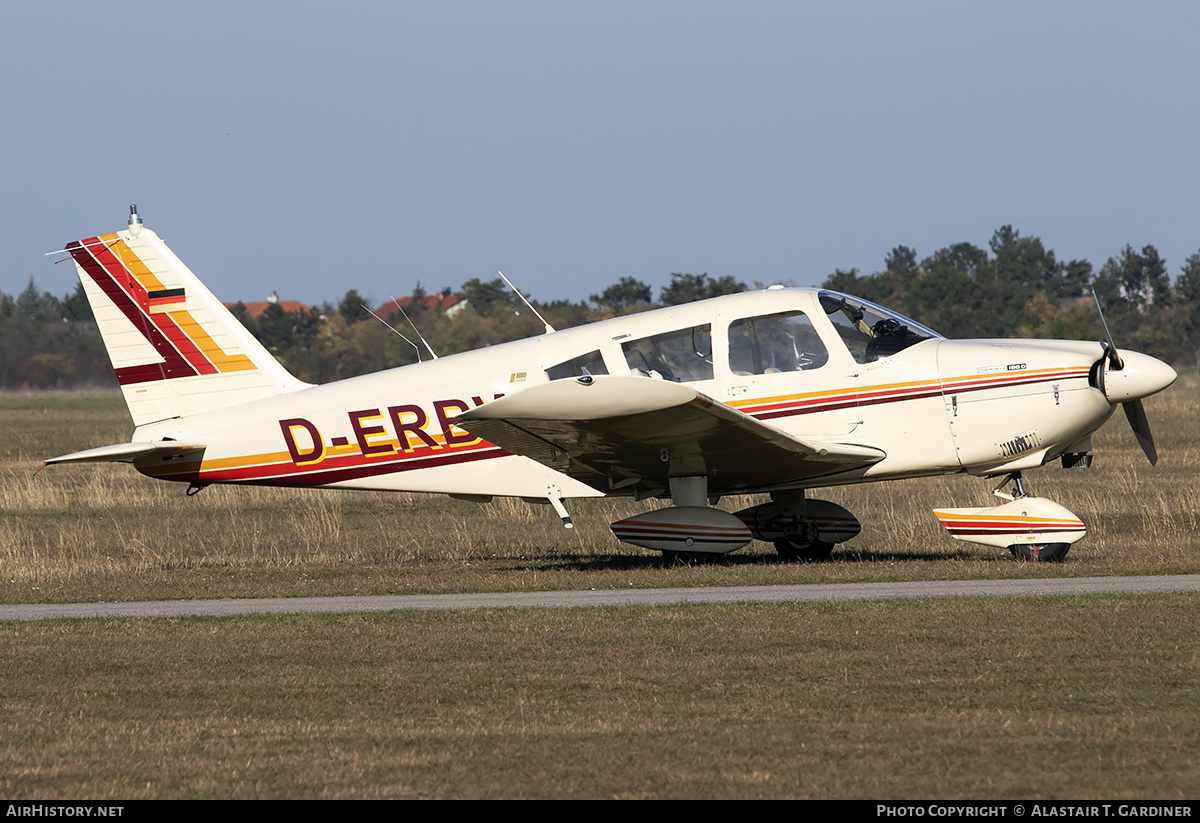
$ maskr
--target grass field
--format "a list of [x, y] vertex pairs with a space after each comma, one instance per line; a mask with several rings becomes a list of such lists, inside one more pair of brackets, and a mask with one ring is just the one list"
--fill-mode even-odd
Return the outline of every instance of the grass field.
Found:
[[[160, 620], [64, 621], [1, 625], [0, 795], [6, 798], [239, 797], [1052, 797], [1193, 798], [1200, 795], [1196, 596], [1164, 596], [571, 610], [503, 610], [442, 614]], [[43, 457], [128, 439], [131, 428], [118, 394], [0, 395], [0, 600], [14, 602], [751, 584], [1200, 572], [1197, 460], [1200, 443], [1200, 382], [1193, 378], [1146, 402], [1162, 460], [1150, 469], [1119, 414], [1096, 438], [1096, 465], [1086, 472], [1050, 468], [1025, 475], [1032, 492], [1059, 501], [1082, 517], [1091, 531], [1062, 564], [1030, 564], [946, 537], [929, 511], [936, 506], [989, 505], [990, 483], [957, 476], [819, 492], [859, 514], [865, 531], [825, 565], [785, 565], [764, 545], [698, 567], [665, 567], [655, 554], [617, 544], [606, 526], [631, 505], [595, 500], [570, 504], [578, 527], [567, 533], [548, 509], [502, 500], [483, 506], [418, 496], [213, 487], [194, 497], [121, 466], [52, 467], [32, 476]]]

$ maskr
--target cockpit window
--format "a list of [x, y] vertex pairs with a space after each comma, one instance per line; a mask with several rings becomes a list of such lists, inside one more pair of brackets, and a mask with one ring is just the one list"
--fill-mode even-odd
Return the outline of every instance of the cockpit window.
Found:
[[595, 350], [559, 364], [550, 367], [545, 370], [550, 381], [586, 375], [607, 375], [608, 371], [599, 350]]
[[835, 292], [822, 291], [818, 299], [857, 363], [864, 364], [890, 356], [927, 339], [942, 339], [942, 336], [917, 322], [870, 302]]
[[731, 371], [740, 375], [756, 375], [816, 369], [828, 362], [828, 353], [807, 316], [798, 311], [736, 320], [729, 326], [729, 363]]
[[680, 382], [686, 382], [713, 379], [711, 328], [706, 324], [623, 343], [622, 348], [632, 374]]

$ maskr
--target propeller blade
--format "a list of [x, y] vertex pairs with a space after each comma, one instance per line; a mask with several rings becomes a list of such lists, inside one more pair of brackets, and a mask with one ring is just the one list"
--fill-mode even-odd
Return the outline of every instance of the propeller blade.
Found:
[[1107, 325], [1099, 299], [1095, 292], [1095, 288], [1093, 286], [1092, 291], [1093, 298], [1106, 336], [1108, 349], [1107, 351], [1110, 367], [1114, 370], [1119, 371], [1123, 369], [1124, 365], [1122, 360], [1119, 354]]
[[1157, 454], [1148, 419], [1141, 399], [1122, 403], [1124, 411], [1134, 433], [1142, 449], [1152, 466], [1157, 464]]

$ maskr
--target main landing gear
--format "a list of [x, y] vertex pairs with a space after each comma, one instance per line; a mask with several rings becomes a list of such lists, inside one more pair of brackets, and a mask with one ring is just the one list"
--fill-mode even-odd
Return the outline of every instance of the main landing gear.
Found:
[[[1056, 562], [1064, 559], [1072, 544], [1086, 536], [1086, 528], [1076, 515], [1053, 501], [1028, 495], [1019, 472], [1014, 472], [1004, 478], [993, 494], [1009, 502], [989, 508], [935, 510], [934, 514], [950, 534], [956, 539], [1007, 549], [1016, 558], [1031, 561]], [[1001, 491], [1011, 483], [1012, 493]]]
[[809, 562], [822, 562], [830, 558], [834, 545], [850, 540], [861, 532], [861, 525], [855, 516], [843, 507], [827, 501], [806, 499], [803, 490], [789, 490], [772, 493], [772, 502], [740, 511], [735, 514], [748, 527], [755, 538], [773, 543], [781, 558], [788, 561]]
[[674, 507], [648, 512], [612, 524], [613, 533], [622, 541], [663, 552], [666, 562], [692, 562], [703, 557], [734, 551], [755, 539], [773, 543], [784, 560], [813, 562], [829, 559], [834, 545], [851, 539], [861, 531], [861, 524], [848, 510], [828, 501], [806, 500], [802, 489], [772, 493], [772, 501], [731, 514], [707, 505], [707, 478], [702, 477], [671, 478], [671, 490]]

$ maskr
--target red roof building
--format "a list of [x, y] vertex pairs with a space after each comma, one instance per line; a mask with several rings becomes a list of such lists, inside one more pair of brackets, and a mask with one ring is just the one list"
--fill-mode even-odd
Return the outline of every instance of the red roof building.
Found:
[[[448, 311], [460, 302], [458, 297], [447, 289], [443, 291], [425, 295], [421, 300], [420, 304], [423, 310], [437, 310]], [[406, 296], [388, 301], [381, 305], [377, 311], [382, 316], [397, 313], [400, 308], [407, 312], [413, 300], [412, 296]]]

